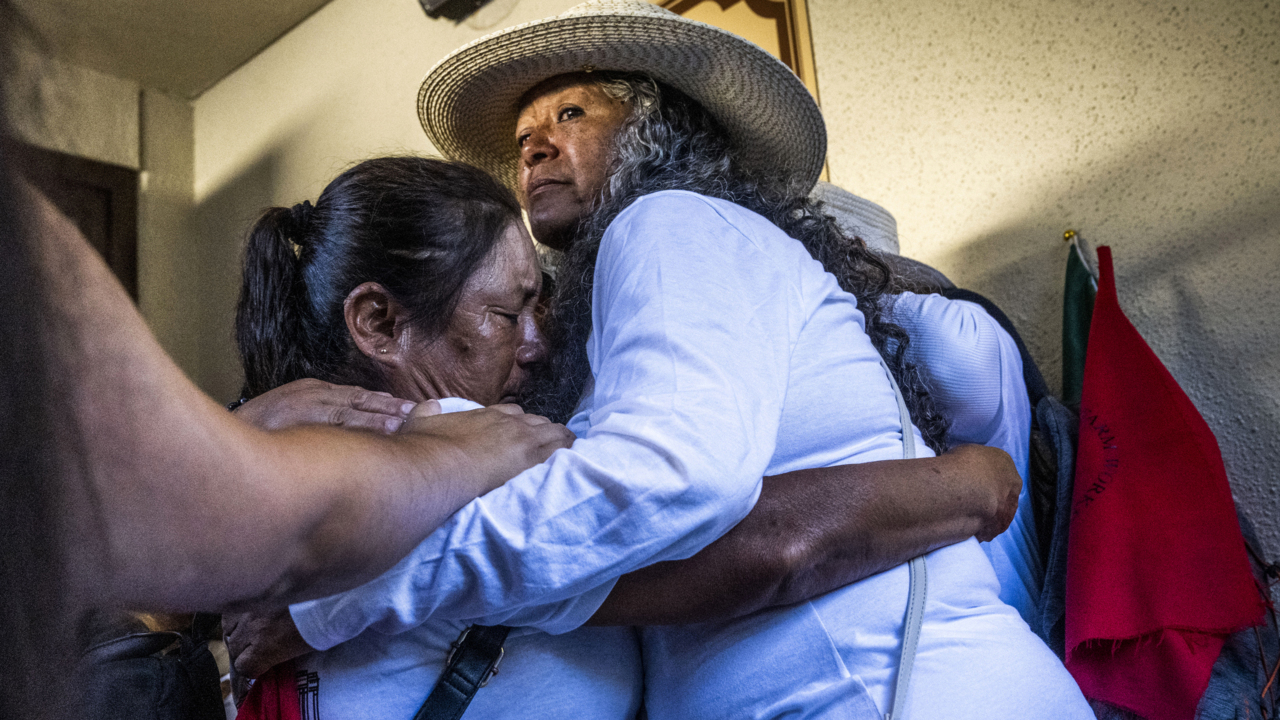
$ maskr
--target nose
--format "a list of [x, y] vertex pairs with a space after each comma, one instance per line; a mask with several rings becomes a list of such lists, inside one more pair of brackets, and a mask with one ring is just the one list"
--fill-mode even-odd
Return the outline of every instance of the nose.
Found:
[[526, 368], [544, 363], [547, 359], [549, 353], [548, 344], [538, 322], [532, 316], [527, 316], [521, 320], [521, 343], [517, 351], [516, 358], [517, 364]]
[[558, 149], [550, 133], [544, 128], [534, 128], [521, 147], [521, 159], [525, 165], [532, 166], [544, 161], [552, 159], [558, 156]]

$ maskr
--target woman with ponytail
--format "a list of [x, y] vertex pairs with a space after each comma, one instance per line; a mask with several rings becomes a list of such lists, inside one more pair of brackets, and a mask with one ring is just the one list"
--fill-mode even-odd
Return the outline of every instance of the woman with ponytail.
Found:
[[[236, 334], [245, 373], [245, 399], [303, 377], [386, 392], [431, 396], [465, 390], [480, 393], [471, 399], [486, 405], [512, 399], [529, 368], [544, 358], [533, 316], [540, 285], [540, 272], [514, 196], [484, 173], [465, 165], [416, 157], [385, 157], [361, 162], [328, 184], [314, 206], [310, 202], [266, 211], [251, 231], [245, 252], [243, 285], [237, 311]], [[437, 366], [434, 386], [410, 370], [412, 356], [438, 340], [475, 343], [475, 339], [444, 337], [474, 329], [450, 326], [460, 302], [469, 295], [463, 289], [486, 261], [522, 273], [509, 290], [520, 294], [488, 307], [481, 320], [487, 342], [517, 338], [519, 345], [497, 387], [465, 385]], [[387, 343], [372, 345], [369, 322], [391, 322]], [[517, 317], [509, 332], [498, 333], [502, 312]], [[470, 348], [468, 358], [478, 358], [505, 348]], [[374, 310], [385, 314], [377, 319], [360, 315]]]
[[[301, 383], [325, 383], [310, 396], [322, 397], [337, 385], [358, 386], [394, 403], [439, 400], [446, 410], [515, 400], [530, 374], [545, 358], [545, 346], [535, 318], [541, 287], [541, 270], [513, 195], [485, 173], [465, 165], [423, 158], [393, 157], [363, 161], [329, 183], [316, 202], [267, 210], [251, 230], [244, 258], [244, 279], [237, 315], [237, 333], [245, 374], [245, 403], [238, 411], [281, 417], [280, 404], [309, 405], [288, 394]], [[411, 717], [443, 667], [448, 647], [470, 623], [441, 621], [392, 638], [372, 632], [331, 649], [313, 637], [308, 640], [327, 649], [296, 660], [296, 666], [318, 689], [318, 716], [337, 718]], [[561, 698], [593, 698], [587, 717], [633, 716], [639, 670], [630, 628], [587, 628], [558, 638], [517, 630], [508, 641], [500, 692], [480, 696], [470, 714], [479, 716], [544, 683], [547, 671], [557, 674], [556, 687], [542, 694], [547, 707], [562, 708]], [[269, 666], [314, 649], [293, 625], [288, 611], [227, 617], [223, 624], [237, 669], [256, 677]], [[260, 700], [293, 690], [293, 664], [286, 663], [259, 681], [242, 708], [245, 717], [258, 718]], [[579, 667], [586, 657], [599, 664], [593, 669]]]

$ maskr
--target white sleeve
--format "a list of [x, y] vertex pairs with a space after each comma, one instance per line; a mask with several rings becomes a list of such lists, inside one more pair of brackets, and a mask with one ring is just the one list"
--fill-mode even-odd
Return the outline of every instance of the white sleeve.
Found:
[[370, 629], [386, 633], [402, 632], [431, 618], [535, 627], [553, 633], [570, 631], [590, 618], [619, 576], [658, 561], [687, 558], [723, 534], [751, 510], [773, 452], [786, 389], [790, 349], [803, 323], [795, 270], [769, 253], [768, 246], [725, 219], [707, 199], [689, 193], [665, 192], [645, 197], [620, 214], [606, 234], [598, 256], [593, 293], [593, 332], [588, 344], [594, 380], [586, 432], [573, 445], [467, 506], [387, 574], [352, 592], [291, 607], [302, 637], [321, 650]]
[[1015, 459], [1020, 471], [1025, 470], [1026, 439], [1019, 436], [1029, 433], [1030, 409], [1022, 376], [1021, 360], [1013, 340], [983, 308], [973, 303], [945, 298], [939, 295], [920, 295], [904, 293], [897, 297], [890, 312], [891, 318], [909, 333], [911, 340], [906, 357], [926, 370], [931, 395], [941, 411], [951, 419], [949, 438], [952, 442], [985, 444], [1001, 447]]
[[1028, 477], [1031, 407], [1025, 383], [1021, 355], [1013, 338], [979, 305], [938, 296], [902, 294], [890, 314], [911, 336], [908, 358], [926, 368], [931, 381], [930, 390], [940, 409], [952, 418], [951, 441], [983, 444], [1000, 448], [1009, 453], [1024, 481], [1015, 518], [1007, 531], [982, 546], [991, 561], [1001, 586], [1000, 599], [1017, 609], [1030, 624], [1038, 607], [1043, 570], [1040, 561]]

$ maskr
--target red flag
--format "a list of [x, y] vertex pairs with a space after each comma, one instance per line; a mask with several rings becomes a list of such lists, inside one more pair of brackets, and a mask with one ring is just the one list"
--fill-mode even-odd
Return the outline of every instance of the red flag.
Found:
[[238, 709], [237, 720], [301, 720], [301, 710], [294, 661], [287, 661], [273, 667], [265, 674], [256, 680]]
[[1251, 571], [1216, 438], [1189, 399], [1121, 311], [1117, 300], [1110, 247], [1098, 248], [1100, 275], [1085, 364], [1066, 582], [1066, 664], [1087, 697], [1108, 701], [1150, 720], [1192, 720], [1228, 633], [1262, 622], [1264, 606]]

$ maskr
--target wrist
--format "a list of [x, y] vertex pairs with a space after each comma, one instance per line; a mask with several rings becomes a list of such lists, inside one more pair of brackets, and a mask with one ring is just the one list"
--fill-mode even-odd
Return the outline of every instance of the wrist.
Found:
[[962, 463], [961, 484], [959, 488], [962, 492], [962, 512], [972, 523], [972, 532], [979, 540], [988, 541], [1005, 530], [1012, 520], [1016, 509], [1022, 481], [1009, 455], [999, 448], [975, 445], [964, 445], [953, 450]]

